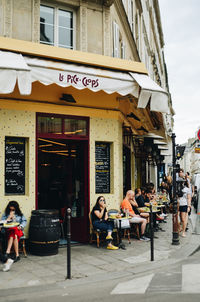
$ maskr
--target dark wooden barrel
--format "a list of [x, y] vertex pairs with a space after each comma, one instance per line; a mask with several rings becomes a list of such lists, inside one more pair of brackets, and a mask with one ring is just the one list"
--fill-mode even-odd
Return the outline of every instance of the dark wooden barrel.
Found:
[[54, 255], [58, 253], [58, 249], [60, 236], [60, 229], [59, 214], [57, 210], [33, 210], [31, 216], [29, 230], [29, 245], [30, 253], [37, 255], [43, 256]]

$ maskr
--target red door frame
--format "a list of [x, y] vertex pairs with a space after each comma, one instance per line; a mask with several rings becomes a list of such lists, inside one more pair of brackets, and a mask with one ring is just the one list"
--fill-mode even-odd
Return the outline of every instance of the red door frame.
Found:
[[[85, 147], [85, 154], [87, 154], [87, 158], [85, 158], [84, 167], [85, 175], [84, 202], [84, 213], [83, 222], [86, 227], [87, 231], [82, 239], [82, 243], [88, 241], [89, 237], [89, 226], [88, 215], [90, 208], [90, 197], [89, 192], [90, 188], [89, 177], [89, 163], [90, 159], [89, 154], [89, 118], [87, 117], [77, 116], [48, 113], [36, 113], [36, 192], [36, 199], [35, 197], [36, 202], [35, 207], [36, 205], [36, 209], [38, 209], [38, 138], [55, 139], [64, 139], [70, 141], [85, 141], [86, 143], [84, 149]], [[84, 136], [79, 135], [73, 136], [75, 135], [57, 134], [45, 133], [39, 134], [38, 131], [38, 118], [39, 116], [50, 117], [48, 116], [62, 118], [62, 133], [64, 129], [64, 118], [87, 120], [87, 128], [86, 135]], [[82, 218], [76, 218], [78, 219], [76, 220], [80, 219]]]

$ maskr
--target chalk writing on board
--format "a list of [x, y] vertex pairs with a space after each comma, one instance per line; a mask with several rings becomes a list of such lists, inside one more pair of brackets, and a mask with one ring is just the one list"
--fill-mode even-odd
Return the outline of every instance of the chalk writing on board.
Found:
[[5, 142], [5, 193], [8, 194], [25, 194], [25, 140], [24, 138], [14, 137], [6, 137]]
[[110, 193], [110, 145], [109, 143], [97, 142], [95, 145], [95, 164], [96, 168], [95, 173], [96, 189], [96, 193]]

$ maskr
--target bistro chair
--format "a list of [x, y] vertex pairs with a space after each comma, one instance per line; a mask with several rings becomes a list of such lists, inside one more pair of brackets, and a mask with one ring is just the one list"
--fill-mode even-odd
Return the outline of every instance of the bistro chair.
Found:
[[130, 235], [136, 236], [138, 239], [139, 241], [140, 239], [140, 224], [135, 222], [134, 223], [130, 223], [131, 227], [130, 231]]
[[[130, 225], [130, 229], [125, 229], [124, 233], [124, 237], [128, 236], [127, 237], [130, 245], [131, 241], [130, 242], [131, 235], [132, 235], [138, 238], [139, 241], [140, 239], [140, 224], [136, 222], [131, 222]], [[121, 208], [121, 212], [125, 214], [123, 210]]]
[[91, 215], [91, 211], [89, 214], [90, 230], [90, 243], [94, 242], [98, 243], [97, 244], [98, 249], [100, 245], [100, 241], [102, 241], [104, 240], [100, 238], [103, 236], [100, 236], [107, 233], [104, 231], [102, 231], [98, 229], [94, 229], [92, 222]]
[[[108, 232], [97, 229], [94, 229], [92, 222], [91, 215], [91, 211], [89, 214], [90, 230], [90, 243], [95, 242], [97, 242], [97, 246], [99, 249], [100, 243], [100, 242], [104, 242], [105, 240], [105, 238], [107, 233]], [[116, 233], [117, 241], [117, 243], [119, 243], [119, 239], [118, 232], [117, 228], [114, 228], [113, 231], [113, 233]]]
[[23, 231], [23, 235], [20, 239], [19, 244], [19, 252], [22, 252], [23, 253], [26, 258], [27, 256], [26, 250], [25, 243], [26, 238]]

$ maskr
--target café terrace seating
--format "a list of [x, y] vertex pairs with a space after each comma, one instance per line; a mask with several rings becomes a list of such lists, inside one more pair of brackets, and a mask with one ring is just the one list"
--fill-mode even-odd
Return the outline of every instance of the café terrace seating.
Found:
[[[89, 242], [91, 243], [96, 242], [97, 244], [98, 249], [100, 247], [100, 243], [103, 243], [105, 240], [105, 236], [106, 238], [107, 233], [106, 231], [102, 231], [98, 229], [94, 229], [92, 222], [91, 215], [91, 211], [89, 214], [90, 231], [90, 240]], [[113, 233], [117, 234], [116, 235], [117, 241], [118, 244], [119, 242], [118, 230], [115, 228], [114, 230], [113, 228]]]

